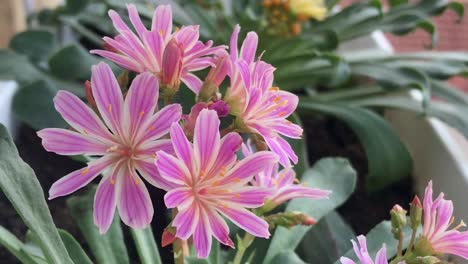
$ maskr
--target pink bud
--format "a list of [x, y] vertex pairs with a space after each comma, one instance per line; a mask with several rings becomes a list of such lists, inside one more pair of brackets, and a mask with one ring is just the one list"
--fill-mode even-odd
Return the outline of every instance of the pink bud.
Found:
[[213, 110], [215, 110], [220, 118], [222, 117], [226, 117], [230, 112], [230, 108], [228, 104], [225, 101], [221, 100], [216, 100], [211, 103], [208, 104], [208, 109]]
[[164, 247], [171, 244], [175, 241], [176, 237], [175, 236], [175, 230], [173, 230], [174, 228], [169, 227], [165, 229], [164, 230], [162, 235], [162, 239], [161, 243], [162, 247]]
[[92, 92], [91, 82], [88, 79], [84, 84], [85, 88], [85, 92], [87, 100], [89, 105], [93, 107], [96, 107], [96, 103], [93, 95]]
[[418, 196], [416, 194], [415, 196], [411, 204], [411, 205], [416, 207], [418, 208], [422, 208], [422, 205], [420, 200]]
[[211, 82], [212, 85], [216, 87], [216, 88], [220, 86], [223, 81], [226, 77], [228, 73], [230, 65], [229, 56], [225, 50], [222, 50], [222, 51], [221, 55], [216, 58], [215, 67], [212, 67], [206, 78], [206, 82]]
[[179, 45], [175, 39], [172, 39], [167, 45], [164, 51], [163, 55], [161, 75], [161, 80], [164, 85], [170, 88], [176, 89], [180, 86], [181, 80], [182, 61], [183, 53], [183, 49]]
[[317, 223], [315, 219], [309, 216], [305, 215], [302, 222], [302, 225], [308, 226], [315, 225]]

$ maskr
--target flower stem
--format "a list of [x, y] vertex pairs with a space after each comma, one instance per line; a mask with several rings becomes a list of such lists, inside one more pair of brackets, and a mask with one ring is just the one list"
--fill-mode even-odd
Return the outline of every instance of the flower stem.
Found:
[[415, 240], [417, 231], [417, 229], [413, 229], [412, 232], [412, 233], [409, 245], [408, 246], [407, 250], [405, 254], [405, 256], [408, 256], [411, 252], [414, 245]]
[[241, 240], [239, 236], [238, 235], [237, 251], [234, 259], [233, 264], [241, 264], [241, 262], [246, 250], [251, 244], [253, 241], [255, 237], [250, 234], [246, 232], [243, 238]]
[[398, 246], [397, 256], [400, 257], [402, 256], [403, 248], [403, 233], [401, 230], [400, 232]]

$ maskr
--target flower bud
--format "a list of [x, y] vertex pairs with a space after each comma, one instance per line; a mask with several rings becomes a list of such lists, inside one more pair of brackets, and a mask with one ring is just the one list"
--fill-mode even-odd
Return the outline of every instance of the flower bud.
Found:
[[172, 90], [178, 90], [181, 82], [182, 59], [183, 51], [175, 39], [172, 39], [165, 48], [163, 56], [161, 75], [161, 80], [163, 85], [168, 88]]
[[165, 228], [162, 235], [162, 239], [161, 243], [162, 247], [164, 247], [171, 244], [175, 241], [176, 237], [175, 238], [176, 230], [174, 227], [170, 226], [169, 226]]
[[228, 104], [222, 100], [215, 100], [212, 102], [208, 103], [208, 109], [213, 110], [215, 110], [220, 118], [222, 117], [226, 117], [230, 112], [230, 108]]
[[92, 92], [92, 88], [91, 83], [88, 79], [84, 84], [85, 88], [85, 92], [88, 103], [91, 107], [96, 108], [96, 103]]
[[287, 212], [279, 213], [267, 216], [265, 219], [269, 224], [269, 227], [271, 231], [273, 229], [277, 226], [281, 226], [289, 228], [294, 226], [301, 225], [310, 226], [316, 224], [316, 220], [313, 218], [303, 213], [294, 211], [290, 211], [292, 212]]
[[410, 205], [410, 225], [413, 230], [415, 230], [420, 226], [422, 217], [422, 205], [420, 199], [416, 195]]
[[403, 227], [405, 227], [407, 223], [407, 219], [406, 217], [407, 211], [403, 209], [399, 204], [395, 205], [394, 206], [390, 212], [391, 217], [392, 231], [393, 234], [396, 239], [400, 239], [400, 235], [403, 229]]

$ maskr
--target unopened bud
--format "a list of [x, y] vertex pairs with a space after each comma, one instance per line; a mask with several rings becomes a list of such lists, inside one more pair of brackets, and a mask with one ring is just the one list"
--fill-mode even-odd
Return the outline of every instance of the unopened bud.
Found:
[[420, 199], [416, 195], [410, 205], [410, 225], [413, 230], [415, 230], [420, 226], [422, 217], [422, 205]]
[[88, 79], [84, 84], [85, 88], [85, 92], [87, 100], [89, 105], [94, 108], [96, 107], [96, 103], [93, 95], [92, 90], [91, 82]]
[[294, 211], [290, 211], [292, 212], [286, 212], [274, 214], [266, 217], [265, 220], [269, 223], [269, 227], [271, 231], [273, 229], [277, 226], [281, 226], [289, 228], [292, 227], [299, 225], [303, 225], [308, 226], [316, 224], [316, 220], [313, 218], [303, 213]]
[[208, 105], [208, 109], [213, 110], [215, 110], [220, 118], [222, 117], [226, 117], [230, 112], [230, 108], [228, 104], [225, 101], [221, 100], [216, 100], [214, 101], [209, 103]]
[[400, 235], [403, 229], [403, 227], [405, 227], [407, 223], [407, 219], [406, 217], [407, 211], [403, 209], [399, 204], [395, 205], [394, 206], [390, 212], [391, 217], [392, 231], [393, 234], [396, 239], [400, 239]]
[[162, 235], [162, 239], [161, 243], [162, 247], [164, 247], [171, 244], [175, 241], [176, 238], [175, 233], [176, 235], [176, 230], [174, 227], [170, 226], [169, 226], [165, 228]]

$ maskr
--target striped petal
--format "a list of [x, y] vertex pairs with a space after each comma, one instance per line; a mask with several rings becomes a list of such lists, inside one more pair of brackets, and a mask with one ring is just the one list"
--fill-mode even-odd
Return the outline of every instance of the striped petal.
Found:
[[200, 113], [197, 119], [195, 127], [194, 136], [194, 149], [195, 155], [199, 157], [200, 166], [199, 168], [207, 173], [211, 168], [214, 163], [219, 152], [220, 144], [220, 139], [219, 126], [220, 122], [217, 113], [213, 110], [203, 109]]
[[56, 153], [62, 155], [80, 155], [84, 154], [89, 155], [105, 155], [108, 148], [109, 147], [99, 141], [84, 135], [65, 129], [48, 128], [37, 132], [38, 136], [42, 139], [42, 145], [47, 151]]
[[102, 179], [96, 191], [94, 199], [94, 224], [98, 227], [101, 234], [106, 233], [112, 223], [115, 211], [116, 205], [116, 186], [112, 179], [116, 176], [115, 175], [111, 175]]
[[253, 235], [258, 237], [269, 238], [270, 234], [268, 230], [268, 223], [264, 220], [257, 216], [253, 213], [245, 209], [241, 208], [233, 208], [221, 206], [217, 208], [218, 211], [234, 223], [249, 233]]

